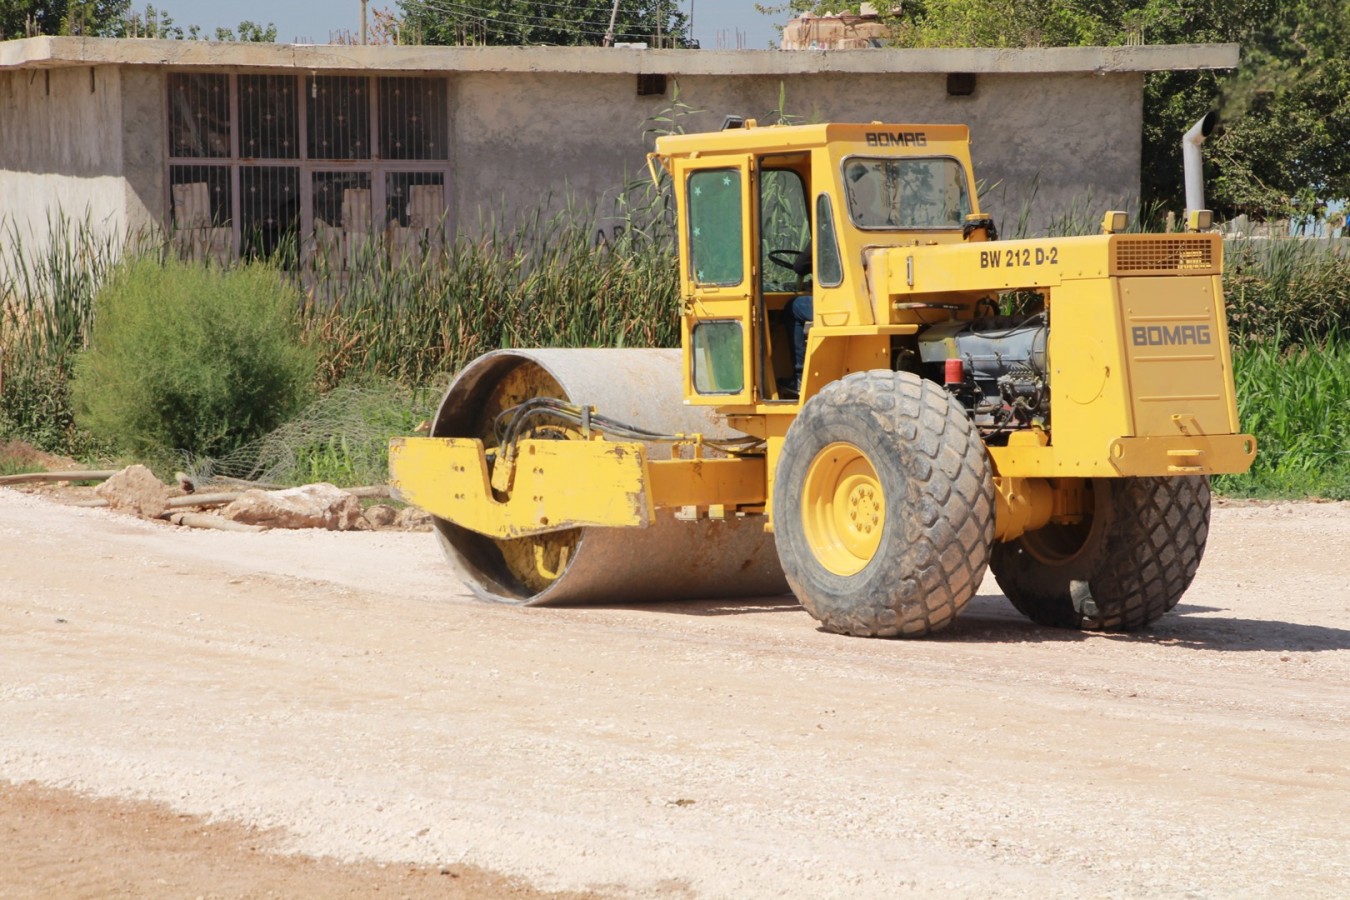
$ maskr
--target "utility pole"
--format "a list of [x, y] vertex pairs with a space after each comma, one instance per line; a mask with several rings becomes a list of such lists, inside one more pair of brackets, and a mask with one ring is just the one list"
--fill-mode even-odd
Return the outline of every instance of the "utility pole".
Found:
[[612, 47], [615, 39], [615, 27], [620, 0], [614, 0], [611, 16], [608, 29], [603, 41], [603, 46], [608, 47]]
[[361, 8], [360, 41], [363, 46], [367, 44], [367, 14], [368, 0], [361, 0], [360, 4]]

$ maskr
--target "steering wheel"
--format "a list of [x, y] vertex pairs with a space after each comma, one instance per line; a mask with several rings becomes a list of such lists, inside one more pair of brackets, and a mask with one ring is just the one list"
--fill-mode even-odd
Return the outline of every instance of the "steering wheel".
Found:
[[810, 275], [812, 270], [812, 258], [809, 250], [799, 250], [781, 249], [771, 251], [768, 255], [769, 260], [776, 264], [793, 272], [800, 278]]

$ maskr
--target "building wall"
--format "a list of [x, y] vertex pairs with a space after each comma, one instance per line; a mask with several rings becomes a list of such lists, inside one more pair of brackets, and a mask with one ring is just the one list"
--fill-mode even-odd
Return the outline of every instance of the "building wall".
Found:
[[1, 244], [8, 249], [15, 235], [29, 252], [41, 252], [51, 237], [50, 223], [63, 215], [69, 220], [84, 221], [108, 234], [127, 235], [156, 222], [162, 211], [162, 93], [157, 73], [106, 66], [39, 70], [0, 72], [0, 211]]
[[[882, 120], [900, 123], [964, 123], [971, 127], [977, 180], [984, 186], [983, 205], [1009, 235], [1026, 208], [1033, 234], [1070, 210], [1096, 219], [1105, 208], [1134, 207], [1138, 192], [1142, 118], [1142, 74], [1135, 72], [1095, 74], [981, 74], [970, 97], [949, 97], [944, 74], [887, 74], [687, 75], [670, 79], [665, 96], [639, 96], [633, 73], [584, 74], [477, 71], [450, 73], [451, 143], [449, 170], [451, 221], [466, 231], [493, 214], [509, 218], [541, 208], [560, 209], [567, 200], [608, 204], [624, 183], [646, 178], [645, 154], [655, 131], [672, 127], [656, 119], [674, 113], [678, 83], [679, 125], [685, 131], [714, 130], [729, 113], [773, 121], [782, 95], [786, 113], [801, 122]], [[109, 66], [0, 71], [0, 215], [41, 242], [49, 214], [58, 209], [126, 235], [166, 218], [165, 67]]]
[[[785, 111], [799, 122], [883, 120], [900, 123], [961, 123], [971, 127], [976, 178], [985, 186], [983, 203], [1007, 233], [1027, 206], [1032, 231], [1044, 229], [1057, 217], [1080, 209], [1098, 215], [1108, 207], [1137, 206], [1142, 124], [1142, 74], [1122, 73], [1106, 76], [1076, 74], [979, 76], [973, 96], [948, 97], [946, 75], [878, 75], [812, 74], [781, 78], [685, 76], [678, 79], [680, 103], [698, 111], [680, 116], [680, 126], [689, 132], [717, 129], [729, 113], [772, 122], [783, 94]], [[452, 198], [460, 224], [474, 223], [487, 210], [525, 210], [551, 196], [556, 207], [565, 186], [579, 197], [597, 197], [636, 177], [645, 177], [645, 151], [651, 144], [650, 129], [671, 127], [653, 120], [672, 112], [675, 79], [665, 97], [638, 97], [633, 76], [474, 73], [455, 76], [452, 161], [455, 171]]]

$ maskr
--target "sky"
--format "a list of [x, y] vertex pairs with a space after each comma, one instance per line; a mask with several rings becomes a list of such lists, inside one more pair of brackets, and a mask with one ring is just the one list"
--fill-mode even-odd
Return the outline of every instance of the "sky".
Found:
[[[153, 5], [166, 12], [178, 26], [199, 25], [209, 35], [217, 26], [236, 27], [241, 20], [250, 20], [262, 25], [270, 23], [277, 25], [279, 41], [290, 42], [299, 39], [317, 43], [327, 42], [331, 31], [359, 31], [360, 0], [320, 3], [309, 0], [235, 0], [226, 4], [215, 0], [163, 0]], [[786, 22], [786, 14], [770, 17], [755, 12], [755, 0], [676, 0], [686, 13], [693, 12], [694, 36], [705, 49], [766, 49], [777, 38], [774, 25]], [[371, 8], [397, 8], [396, 0], [370, 0]]]

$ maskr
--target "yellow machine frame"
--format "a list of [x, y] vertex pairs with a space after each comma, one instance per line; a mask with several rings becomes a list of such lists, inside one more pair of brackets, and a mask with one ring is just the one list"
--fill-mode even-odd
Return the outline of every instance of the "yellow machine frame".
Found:
[[[521, 440], [510, 459], [470, 438], [405, 438], [392, 442], [393, 484], [409, 502], [487, 536], [508, 538], [581, 526], [644, 527], [665, 507], [689, 517], [763, 513], [772, 529], [773, 480], [785, 434], [807, 399], [848, 373], [891, 368], [895, 342], [942, 320], [972, 320], [981, 304], [1012, 290], [1039, 293], [1053, 321], [1047, 345], [1052, 425], [1015, 431], [1002, 446], [987, 446], [997, 491], [995, 537], [1005, 542], [1053, 521], [1071, 521], [1082, 514], [1082, 479], [1246, 472], [1255, 456], [1255, 439], [1239, 429], [1222, 289], [1222, 239], [1214, 234], [1121, 234], [1109, 214], [1102, 235], [991, 242], [992, 224], [980, 214], [964, 125], [834, 124], [762, 128], [752, 123], [713, 134], [662, 136], [650, 161], [668, 174], [676, 200], [679, 239], [684, 403], [714, 408], [734, 429], [764, 440], [763, 453], [716, 458], [694, 434], [667, 459], [652, 459], [642, 444], [587, 435], [582, 441]], [[828, 207], [839, 251], [840, 277], [813, 285], [814, 310], [800, 395], [791, 399], [776, 386], [785, 335], [771, 326], [792, 292], [765, 290], [760, 255], [760, 187], [767, 171], [793, 170], [808, 188], [813, 228]], [[969, 210], [962, 221], [891, 230], [860, 228], [848, 214], [843, 167], [854, 158], [924, 158], [954, 161]], [[690, 211], [698, 185], [714, 184], [739, 194], [739, 257], [729, 252], [713, 277], [697, 265]], [[821, 272], [821, 240], [812, 239], [816, 273]], [[714, 373], [708, 355], [732, 362]]]

